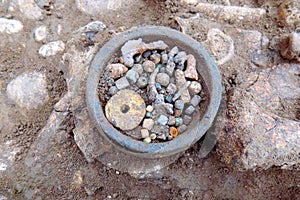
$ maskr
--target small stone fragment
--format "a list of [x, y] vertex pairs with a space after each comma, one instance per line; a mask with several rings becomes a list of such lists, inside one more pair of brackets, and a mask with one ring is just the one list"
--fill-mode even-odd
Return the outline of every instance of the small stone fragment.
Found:
[[166, 104], [165, 102], [164, 107], [166, 110], [167, 114], [173, 115], [174, 113], [173, 108], [173, 104], [167, 103]]
[[142, 55], [140, 54], [134, 56], [134, 61], [135, 63], [139, 63], [141, 61], [142, 57]]
[[154, 62], [156, 64], [158, 64], [160, 62], [161, 58], [160, 54], [153, 54], [150, 56], [150, 60]]
[[166, 140], [167, 139], [166, 134], [162, 133], [159, 133], [157, 136], [158, 139], [162, 140]]
[[147, 118], [151, 118], [151, 113], [149, 112], [147, 112], [145, 117]]
[[187, 60], [187, 56], [186, 52], [182, 51], [178, 53], [174, 58], [174, 62], [178, 64], [179, 63], [183, 63]]
[[148, 144], [149, 143], [151, 143], [151, 138], [150, 137], [146, 137], [144, 140], [144, 142]]
[[141, 137], [144, 138], [150, 137], [149, 136], [149, 131], [146, 129], [141, 129]]
[[156, 95], [155, 104], [159, 104], [157, 105], [162, 104], [164, 103], [164, 95], [162, 94], [158, 94]]
[[189, 78], [194, 80], [198, 80], [198, 74], [196, 68], [196, 60], [194, 56], [190, 54], [187, 57], [187, 66], [185, 71], [184, 72], [186, 78]]
[[162, 63], [162, 64], [166, 64], [168, 60], [168, 55], [164, 53], [163, 55], [162, 53], [162, 59], [161, 57]]
[[156, 81], [163, 86], [166, 87], [168, 86], [170, 79], [170, 77], [165, 73], [158, 73], [156, 77]]
[[175, 84], [171, 83], [170, 83], [167, 88], [166, 91], [170, 94], [175, 94], [175, 93], [177, 90], [177, 86]]
[[61, 53], [65, 50], [65, 46], [64, 42], [59, 40], [60, 41], [57, 41], [51, 42], [40, 47], [39, 52], [40, 55], [44, 57], [53, 56], [57, 54], [57, 53]]
[[182, 114], [183, 110], [175, 108], [175, 110], [174, 114], [177, 118], [178, 117]]
[[173, 126], [171, 125], [175, 125], [175, 117], [173, 116], [169, 116], [168, 123], [168, 125]]
[[181, 125], [177, 128], [179, 133], [182, 133], [187, 130], [187, 126], [184, 124]]
[[40, 26], [36, 28], [35, 27], [34, 33], [34, 37], [37, 42], [44, 41], [46, 39], [47, 35], [47, 27], [45, 26]]
[[159, 83], [155, 83], [155, 89], [156, 87], [157, 91], [161, 91], [162, 89], [161, 84]]
[[193, 105], [189, 106], [187, 109], [186, 107], [185, 114], [190, 115], [192, 115], [194, 113], [195, 109], [195, 107], [191, 106]]
[[167, 64], [166, 67], [166, 73], [170, 76], [172, 76], [176, 65], [175, 64], [174, 62], [171, 62]]
[[108, 94], [112, 96], [116, 94], [118, 92], [118, 88], [115, 86], [113, 86], [109, 88]]
[[137, 73], [136, 71], [131, 69], [132, 70], [130, 70], [126, 73], [126, 77], [130, 84], [135, 84], [137, 81], [139, 77], [138, 71]]
[[169, 95], [165, 98], [166, 102], [171, 103], [172, 101], [172, 97]]
[[151, 112], [152, 112], [154, 108], [152, 107], [154, 106], [149, 105], [146, 107], [146, 111]]
[[[183, 86], [178, 91], [174, 96], [173, 99], [173, 101], [176, 101], [183, 93], [187, 93], [188, 91], [187, 89], [191, 83], [189, 82], [191, 81], [186, 81], [188, 82], [185, 82]], [[189, 99], [188, 100], [186, 96], [186, 98], [181, 100], [186, 101], [186, 99], [188, 103]]]
[[123, 76], [128, 70], [128, 69], [125, 65], [118, 63], [114, 64], [110, 64], [105, 68], [106, 72], [108, 72], [109, 76], [115, 79], [116, 78]]
[[195, 107], [199, 105], [197, 104], [199, 104], [201, 100], [201, 96], [197, 95], [196, 95], [191, 99], [190, 103], [193, 104], [191, 105]]
[[142, 127], [146, 129], [151, 130], [153, 128], [154, 124], [154, 120], [152, 119], [144, 119], [143, 124], [143, 126]]
[[196, 81], [192, 81], [189, 87], [189, 90], [193, 96], [194, 95], [200, 93], [202, 89], [202, 87], [200, 83]]
[[152, 73], [154, 71], [155, 67], [155, 63], [149, 60], [147, 60], [143, 63], [142, 67], [143, 66], [144, 71], [149, 72], [147, 73]]
[[178, 68], [175, 72], [175, 77], [176, 85], [178, 89], [181, 89], [182, 87], [186, 82], [185, 76], [183, 71], [182, 70], [178, 70]]
[[176, 117], [175, 120], [175, 125], [178, 126], [182, 125], [183, 123], [183, 119], [179, 117]]
[[157, 121], [159, 124], [164, 126], [165, 125], [168, 123], [168, 117], [164, 115], [160, 115], [157, 120]]
[[129, 83], [126, 77], [123, 77], [119, 79], [115, 82], [117, 88], [120, 90], [127, 88], [130, 84]]
[[106, 25], [101, 21], [93, 21], [87, 24], [83, 27], [78, 30], [85, 33], [91, 32], [98, 33], [96, 32], [102, 31], [106, 29]]
[[23, 24], [20, 21], [12, 19], [0, 18], [0, 32], [3, 32], [9, 34], [20, 32], [23, 28]]
[[150, 136], [151, 140], [155, 140], [157, 136], [155, 135], [157, 134], [151, 133]]
[[141, 89], [146, 87], [148, 83], [148, 79], [146, 77], [142, 76], [140, 77], [139, 78], [137, 82], [137, 86]]
[[192, 117], [188, 115], [184, 115], [183, 118], [183, 123], [186, 125], [190, 124], [191, 120], [192, 122]]
[[138, 72], [139, 75], [142, 75], [143, 73], [143, 66], [140, 64], [134, 64], [132, 68], [132, 70], [136, 70], [134, 71]]
[[176, 46], [174, 47], [170, 50], [169, 55], [173, 55], [172, 56], [176, 55], [179, 51], [178, 47]]
[[180, 109], [178, 110], [183, 110], [185, 103], [183, 100], [176, 100], [175, 103], [175, 108]]

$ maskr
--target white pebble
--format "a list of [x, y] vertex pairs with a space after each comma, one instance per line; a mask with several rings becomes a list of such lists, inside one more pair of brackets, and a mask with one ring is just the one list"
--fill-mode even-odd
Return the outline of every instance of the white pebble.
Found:
[[61, 53], [65, 50], [65, 46], [64, 42], [59, 40], [60, 41], [57, 41], [51, 42], [40, 47], [39, 52], [40, 55], [44, 57], [53, 56], [57, 54], [57, 53]]
[[47, 27], [45, 26], [41, 26], [37, 27], [34, 31], [34, 37], [37, 42], [39, 42], [45, 40], [47, 36]]
[[9, 34], [16, 33], [22, 30], [23, 29], [23, 25], [20, 21], [12, 19], [0, 18], [0, 32], [6, 33]]

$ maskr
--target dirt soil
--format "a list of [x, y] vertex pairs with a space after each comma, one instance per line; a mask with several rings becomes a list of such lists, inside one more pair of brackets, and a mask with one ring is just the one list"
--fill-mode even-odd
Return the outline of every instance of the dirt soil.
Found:
[[[173, 18], [177, 16], [187, 18], [193, 16], [197, 11], [192, 7], [178, 1], [167, 0], [163, 1], [153, 0], [139, 1], [130, 9], [115, 11], [108, 11], [98, 16], [89, 16], [79, 11], [72, 0], [63, 2], [65, 6], [51, 11], [41, 20], [25, 20], [18, 11], [12, 11], [11, 18], [23, 19], [24, 31], [15, 35], [0, 34], [0, 145], [11, 141], [10, 145], [14, 147], [17, 152], [13, 157], [13, 165], [5, 171], [0, 172], [0, 199], [133, 199], [294, 199], [300, 199], [300, 175], [298, 170], [283, 170], [275, 167], [267, 170], [258, 169], [254, 171], [239, 171], [227, 165], [215, 149], [204, 159], [198, 158], [198, 153], [201, 143], [197, 143], [188, 150], [174, 163], [167, 167], [167, 171], [163, 177], [147, 179], [136, 179], [128, 174], [114, 170], [98, 162], [88, 163], [74, 141], [72, 130], [74, 125], [72, 115], [68, 116], [62, 128], [67, 132], [51, 142], [51, 150], [45, 159], [49, 161], [44, 171], [38, 172], [25, 166], [24, 162], [31, 146], [37, 138], [39, 132], [45, 125], [54, 106], [67, 91], [67, 86], [62, 68], [61, 55], [44, 58], [40, 57], [37, 52], [41, 44], [34, 41], [32, 30], [38, 25], [44, 24], [50, 28], [47, 42], [59, 39], [67, 42], [74, 31], [93, 20], [99, 20], [104, 22], [108, 28], [94, 37], [101, 45], [112, 36], [112, 32], [121, 32], [135, 26], [144, 25], [159, 25], [181, 30]], [[50, 100], [44, 105], [36, 109], [28, 111], [21, 109], [6, 97], [6, 85], [13, 79], [24, 72], [33, 70], [39, 71], [46, 74]], [[254, 24], [242, 24], [239, 28], [258, 30], [271, 38], [285, 34], [290, 31], [277, 22], [277, 8], [280, 1], [232, 0], [230, 5], [256, 7], [263, 7], [269, 12], [265, 19]], [[222, 74], [225, 91], [230, 95], [231, 88], [236, 84], [238, 71], [248, 68], [247, 64], [241, 67], [237, 60], [220, 69]], [[209, 20], [205, 27], [201, 24], [193, 26], [191, 36], [200, 42], [205, 41], [207, 31], [216, 24], [213, 20]], [[270, 55], [270, 61], [273, 65], [283, 62], [276, 49], [274, 55]], [[202, 1], [217, 4], [225, 4], [223, 0], [209, 1]], [[57, 27], [59, 23], [63, 28], [60, 34], [57, 34]], [[244, 57], [241, 63], [248, 63]]]

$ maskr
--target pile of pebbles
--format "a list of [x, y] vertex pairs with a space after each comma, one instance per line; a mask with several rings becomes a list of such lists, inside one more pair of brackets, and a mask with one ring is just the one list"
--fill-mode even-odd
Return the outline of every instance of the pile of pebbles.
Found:
[[170, 49], [163, 41], [158, 41], [147, 44], [140, 39], [127, 41], [121, 49], [122, 56], [116, 59], [106, 66], [101, 74], [99, 86], [99, 96], [105, 109], [105, 113], [109, 122], [124, 133], [138, 140], [142, 140], [146, 143], [155, 142], [162, 142], [171, 140], [187, 130], [193, 119], [195, 114], [199, 115], [200, 111], [199, 103], [205, 98], [205, 94], [202, 90], [199, 74], [196, 69], [196, 60], [194, 56], [184, 51], [182, 51], [176, 46]]

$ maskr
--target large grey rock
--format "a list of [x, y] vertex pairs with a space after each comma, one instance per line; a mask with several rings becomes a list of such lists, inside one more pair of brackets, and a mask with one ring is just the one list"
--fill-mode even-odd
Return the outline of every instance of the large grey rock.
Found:
[[41, 73], [37, 72], [33, 72], [25, 73], [17, 77], [10, 82], [7, 87], [7, 93], [8, 97], [16, 103], [20, 107], [29, 109], [36, 108], [46, 102], [48, 98], [47, 84], [45, 75]]
[[[300, 98], [300, 84], [298, 73], [300, 69], [300, 65], [286, 65], [284, 66], [277, 66], [272, 69], [263, 70], [259, 75], [258, 80], [247, 88], [247, 91], [238, 89], [234, 90], [230, 98], [229, 106], [226, 111], [229, 118], [222, 126], [224, 128], [219, 139], [218, 152], [223, 156], [225, 161], [229, 164], [233, 164], [242, 169], [269, 168], [273, 166], [279, 166], [283, 168], [291, 168], [300, 164], [300, 160], [299, 156], [300, 150], [300, 126], [298, 110], [300, 108], [298, 99]], [[221, 122], [215, 126], [220, 126]]]

